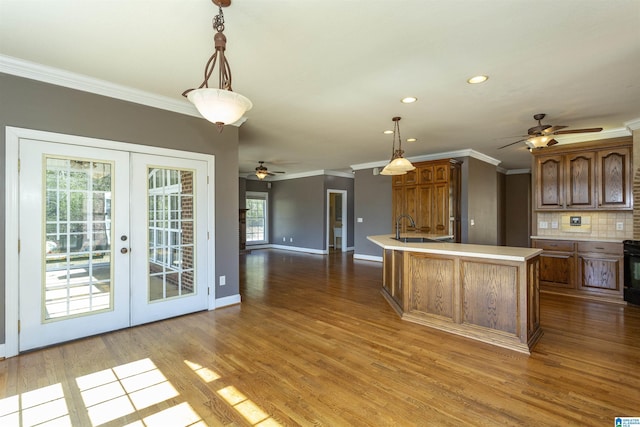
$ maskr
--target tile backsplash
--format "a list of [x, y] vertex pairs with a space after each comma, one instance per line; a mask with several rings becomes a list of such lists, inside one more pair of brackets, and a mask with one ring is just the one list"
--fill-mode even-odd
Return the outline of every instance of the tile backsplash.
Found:
[[[621, 239], [633, 239], [633, 212], [605, 212], [589, 211], [587, 212], [542, 212], [534, 213], [534, 228], [537, 228], [537, 236], [577, 238]], [[579, 217], [580, 225], [570, 226], [572, 217]], [[579, 219], [573, 218], [575, 222]], [[540, 227], [546, 225], [546, 228]], [[622, 226], [622, 230], [618, 229]]]

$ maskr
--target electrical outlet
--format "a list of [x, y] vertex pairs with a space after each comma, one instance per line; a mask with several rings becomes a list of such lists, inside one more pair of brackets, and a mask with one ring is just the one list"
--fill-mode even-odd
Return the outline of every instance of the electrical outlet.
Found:
[[286, 237], [283, 237], [282, 240], [284, 242], [286, 242]]
[[225, 277], [224, 275], [219, 277], [219, 286], [225, 286], [226, 284], [226, 275]]
[[290, 237], [290, 242], [293, 242], [293, 237]]
[[539, 224], [539, 228], [542, 229], [547, 229], [548, 227], [548, 222], [546, 221], [540, 221]]
[[621, 231], [624, 230], [624, 223], [622, 222], [617, 222], [616, 225], [616, 229], [617, 231]]
[[554, 229], [558, 229], [559, 226], [557, 221], [552, 221], [551, 224], [551, 228]]
[[474, 219], [470, 219], [470, 225], [473, 226], [475, 225], [475, 221]]

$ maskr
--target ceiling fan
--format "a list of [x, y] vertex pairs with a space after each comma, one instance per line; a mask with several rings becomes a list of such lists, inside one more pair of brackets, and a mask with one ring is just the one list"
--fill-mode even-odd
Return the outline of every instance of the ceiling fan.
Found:
[[499, 150], [524, 141], [531, 149], [536, 149], [553, 146], [559, 142], [552, 137], [556, 135], [583, 133], [598, 132], [603, 131], [603, 128], [591, 128], [567, 130], [562, 130], [568, 127], [561, 125], [557, 126], [547, 125], [543, 125], [540, 121], [546, 117], [544, 113], [534, 114], [533, 118], [538, 121], [538, 125], [528, 129], [527, 133], [528, 134], [521, 139], [498, 148]]
[[259, 166], [255, 168], [255, 176], [257, 176], [259, 180], [262, 180], [268, 176], [275, 176], [275, 174], [283, 174], [286, 172], [282, 171], [269, 171], [264, 165], [264, 161], [259, 161]]

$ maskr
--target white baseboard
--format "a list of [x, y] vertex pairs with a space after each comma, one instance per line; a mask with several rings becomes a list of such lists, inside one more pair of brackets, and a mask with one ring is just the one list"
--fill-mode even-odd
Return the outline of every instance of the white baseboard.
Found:
[[370, 261], [383, 262], [383, 258], [380, 256], [375, 256], [360, 254], [354, 254], [353, 257], [355, 259], [366, 260]]
[[272, 244], [270, 248], [285, 250], [300, 252], [310, 253], [315, 254], [321, 254], [323, 255], [329, 253], [325, 250], [322, 250], [298, 247], [283, 245]]
[[241, 303], [241, 298], [240, 294], [235, 294], [237, 295], [232, 295], [227, 297], [219, 298], [215, 300], [215, 309], [220, 308]]
[[270, 248], [273, 246], [270, 244], [256, 244], [254, 245], [246, 245], [246, 249], [248, 250], [257, 249], [265, 249]]

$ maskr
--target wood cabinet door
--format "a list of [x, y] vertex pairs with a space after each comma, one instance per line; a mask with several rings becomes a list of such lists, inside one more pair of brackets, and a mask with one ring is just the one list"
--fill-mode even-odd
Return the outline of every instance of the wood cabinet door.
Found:
[[620, 148], [616, 149], [605, 150], [597, 152], [598, 190], [598, 207], [609, 209], [628, 209], [632, 207], [631, 200], [632, 187], [631, 154], [629, 148]]
[[601, 294], [607, 294], [618, 297], [622, 296], [622, 291], [623, 257], [613, 255], [591, 254], [578, 254], [578, 284], [579, 290]]
[[415, 170], [409, 171], [405, 174], [400, 176], [404, 176], [404, 185], [414, 185], [418, 183], [418, 173], [417, 169]]
[[449, 187], [448, 183], [444, 183], [440, 184], [434, 184], [433, 189], [434, 196], [433, 199], [433, 225], [434, 229], [431, 233], [440, 234], [446, 234], [450, 233], [449, 228]]
[[419, 206], [416, 221], [420, 231], [426, 233], [432, 233], [434, 228], [433, 219], [433, 203], [434, 185], [421, 185], [418, 190], [418, 200]]
[[595, 198], [595, 180], [596, 176], [595, 171], [595, 152], [584, 152], [582, 153], [573, 153], [565, 156], [565, 184], [564, 193], [565, 207], [571, 209], [592, 209], [596, 207]]
[[421, 166], [418, 168], [419, 182], [421, 184], [428, 184], [433, 183], [434, 179], [434, 169], [433, 165], [424, 165], [426, 166]]
[[392, 186], [392, 217], [391, 232], [395, 233], [396, 220], [400, 215], [404, 213], [403, 211], [405, 203], [404, 198], [404, 187]]
[[549, 252], [545, 251], [540, 256], [539, 278], [541, 286], [545, 286], [575, 289], [574, 275], [575, 267], [575, 256], [573, 252]]
[[[408, 186], [404, 188], [404, 209], [403, 213], [410, 215], [414, 220], [416, 227], [418, 224], [416, 219], [418, 215], [418, 186]], [[414, 231], [416, 228], [411, 226], [410, 221], [406, 220], [401, 220], [402, 231], [406, 232], [409, 231]]]
[[448, 183], [450, 174], [450, 166], [449, 162], [443, 163], [438, 164], [434, 165], [434, 176], [433, 183]]
[[559, 155], [553, 155], [551, 156], [540, 156], [536, 158], [536, 208], [540, 210], [546, 210], [561, 209], [564, 207], [563, 194], [564, 172], [563, 163], [563, 156]]
[[392, 175], [392, 185], [395, 186], [403, 186], [404, 184], [404, 179], [405, 175]]

